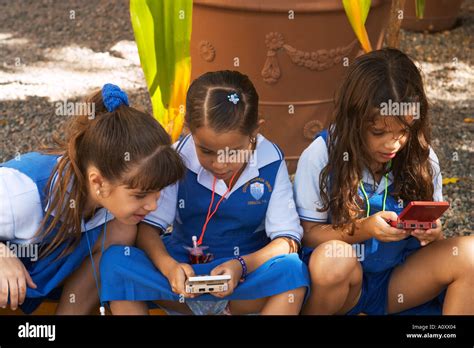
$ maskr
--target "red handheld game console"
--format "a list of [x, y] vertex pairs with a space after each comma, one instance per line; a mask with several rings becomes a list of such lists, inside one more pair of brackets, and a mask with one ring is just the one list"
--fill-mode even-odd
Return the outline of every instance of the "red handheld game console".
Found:
[[436, 221], [449, 207], [449, 202], [416, 201], [411, 201], [399, 215], [397, 221], [389, 221], [389, 224], [393, 227], [401, 229], [428, 229], [437, 228]]

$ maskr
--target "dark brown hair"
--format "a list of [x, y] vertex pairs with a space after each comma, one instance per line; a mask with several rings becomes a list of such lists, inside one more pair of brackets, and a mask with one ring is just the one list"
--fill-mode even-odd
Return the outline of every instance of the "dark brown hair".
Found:
[[[420, 106], [420, 115], [410, 126], [402, 116], [394, 118], [408, 129], [408, 141], [392, 161], [392, 168], [394, 179], [394, 189], [391, 195], [397, 199], [408, 201], [417, 200], [433, 200], [432, 167], [428, 159], [431, 136], [431, 127], [427, 112], [428, 105], [423, 86], [422, 78], [418, 69], [408, 56], [396, 49], [387, 48], [368, 53], [357, 58], [348, 71], [336, 96], [335, 105], [335, 117], [328, 130], [328, 164], [322, 171], [320, 177], [321, 196], [323, 204], [319, 211], [329, 210], [333, 227], [340, 227], [362, 217], [364, 203], [358, 194], [358, 187], [364, 167], [368, 169], [373, 177], [370, 164], [370, 155], [364, 134], [368, 128], [380, 114], [380, 107], [391, 99], [394, 102], [417, 102]], [[348, 161], [341, 160], [348, 154]], [[387, 167], [382, 174], [388, 173]]]
[[[206, 124], [210, 126], [213, 130], [222, 132], [234, 130], [239, 130], [242, 134], [249, 135], [257, 128], [258, 122], [258, 104], [259, 98], [254, 86], [247, 76], [237, 71], [227, 71], [207, 72], [192, 82], [187, 93], [185, 121], [191, 131]], [[240, 100], [235, 104], [228, 99], [228, 97], [235, 92]]]
[[[158, 191], [180, 179], [184, 174], [184, 167], [178, 154], [172, 149], [170, 137], [163, 128], [152, 116], [122, 104], [112, 112], [108, 112], [103, 103], [101, 90], [86, 99], [86, 103], [95, 103], [95, 118], [88, 115], [75, 115], [68, 125], [64, 142], [56, 139], [57, 147], [45, 149], [45, 153], [61, 155], [46, 187], [53, 186], [47, 193], [50, 203], [37, 234], [43, 238], [50, 236], [52, 241], [42, 247], [41, 255], [46, 256], [62, 243], [68, 241], [68, 246], [61, 255], [67, 254], [79, 242], [81, 235], [81, 221], [87, 198], [88, 188], [86, 173], [88, 166], [92, 165], [96, 167], [104, 178], [114, 184], [125, 185], [129, 188], [145, 191]], [[74, 210], [69, 206], [72, 199]], [[57, 180], [52, 180], [57, 172]]]

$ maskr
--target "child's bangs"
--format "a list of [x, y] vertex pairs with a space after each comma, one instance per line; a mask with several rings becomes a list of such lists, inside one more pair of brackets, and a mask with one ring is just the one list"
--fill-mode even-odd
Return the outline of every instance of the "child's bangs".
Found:
[[127, 188], [140, 190], [142, 192], [155, 192], [160, 191], [164, 188], [177, 182], [184, 176], [184, 167], [178, 154], [171, 148], [168, 147], [159, 151], [158, 151], [150, 157], [142, 161], [125, 179], [123, 183]]
[[420, 118], [419, 115], [383, 115], [379, 106], [374, 106], [372, 110], [368, 113], [365, 124], [375, 125], [377, 120], [383, 120], [386, 127], [388, 126], [387, 121], [389, 119], [393, 119], [399, 124], [403, 126], [406, 130], [410, 131], [416, 128], [419, 122], [418, 122]]

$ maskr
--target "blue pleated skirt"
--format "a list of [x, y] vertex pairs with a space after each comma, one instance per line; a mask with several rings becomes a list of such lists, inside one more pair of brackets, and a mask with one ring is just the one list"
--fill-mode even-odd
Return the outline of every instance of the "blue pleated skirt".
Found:
[[[61, 286], [64, 280], [76, 270], [89, 255], [89, 248], [85, 233], [82, 233], [80, 241], [76, 247], [68, 254], [58, 259], [57, 258], [66, 247], [66, 243], [61, 244], [59, 247], [46, 257], [38, 259], [36, 262], [26, 258], [20, 258], [37, 287], [37, 289], [27, 288], [26, 297], [24, 302], [20, 307], [24, 313], [29, 314], [33, 312], [41, 303], [45, 298], [54, 299], [59, 299], [61, 292]], [[99, 226], [88, 231], [91, 248], [93, 247], [102, 231], [103, 226]]]
[[[179, 301], [179, 295], [172, 292], [171, 287], [167, 279], [155, 266], [142, 249], [115, 245], [108, 248], [101, 259], [100, 267], [102, 290], [102, 300], [107, 301], [119, 300], [142, 301], [166, 300]], [[307, 287], [306, 297], [309, 293], [310, 280], [307, 268], [296, 253], [273, 257], [247, 276], [246, 280], [238, 285], [232, 294], [223, 299], [228, 300], [252, 300], [271, 296], [302, 287]], [[211, 270], [221, 264], [233, 258], [229, 257], [214, 260], [209, 263], [192, 265], [196, 275], [210, 274]], [[186, 299], [186, 301], [219, 301], [223, 300], [208, 294], [204, 294], [192, 299]], [[167, 249], [171, 256], [176, 259], [173, 254], [173, 248]], [[164, 238], [165, 246], [168, 240]], [[175, 251], [181, 254], [181, 249]]]

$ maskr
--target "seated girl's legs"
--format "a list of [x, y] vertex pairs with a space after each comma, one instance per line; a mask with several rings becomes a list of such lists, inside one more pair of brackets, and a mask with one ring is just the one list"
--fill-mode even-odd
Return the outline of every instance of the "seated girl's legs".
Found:
[[[57, 309], [56, 314], [64, 315], [69, 314], [90, 314], [99, 303], [95, 279], [93, 273], [90, 257], [88, 256], [82, 263], [80, 267], [65, 280], [60, 300]], [[125, 225], [114, 219], [107, 223], [107, 232], [104, 247], [105, 250], [111, 245], [117, 244], [120, 245], [134, 245], [136, 236], [137, 225]], [[102, 252], [102, 242], [103, 234], [102, 232], [93, 247], [92, 251], [98, 279], [100, 283], [99, 265]]]
[[[268, 261], [253, 272], [249, 274], [242, 286], [248, 285], [247, 290], [247, 295], [256, 295], [261, 286], [265, 287], [270, 284], [274, 285], [274, 293], [270, 295], [267, 293], [260, 292], [259, 298], [254, 300], [230, 300], [229, 307], [231, 314], [252, 314], [257, 313], [263, 315], [298, 315], [301, 310], [309, 284], [308, 283], [306, 267], [296, 254], [287, 254]], [[294, 280], [289, 274], [299, 274], [304, 267], [305, 273], [303, 274], [304, 280], [298, 276]], [[281, 284], [281, 280], [287, 278], [286, 284]]]
[[[356, 257], [356, 253], [350, 245], [341, 241], [334, 240], [326, 242], [318, 246], [313, 252], [310, 258], [309, 264], [309, 268], [311, 280], [311, 292], [310, 296], [303, 307], [302, 314], [345, 314], [356, 305], [361, 294], [363, 274], [362, 267]], [[338, 250], [347, 251], [342, 255]]]
[[[229, 302], [230, 312], [234, 315], [240, 315], [258, 313], [262, 315], [298, 315], [301, 309], [306, 291], [306, 287], [296, 289], [262, 299], [252, 300], [233, 300]], [[113, 315], [149, 315], [147, 303], [138, 301], [111, 301], [110, 304]], [[163, 308], [184, 314], [192, 315], [193, 313], [185, 303], [169, 301], [153, 301]]]
[[110, 301], [109, 303], [113, 315], [149, 315], [148, 307], [146, 302], [138, 301]]
[[[300, 259], [294, 255], [287, 258], [279, 258], [251, 273], [246, 281], [245, 286], [238, 298], [243, 295], [251, 297], [262, 296], [263, 298], [256, 300], [230, 300], [229, 305], [232, 314], [248, 314], [250, 313], [295, 315], [299, 313], [306, 294], [306, 286], [301, 286], [301, 281], [290, 280], [290, 283], [280, 284], [280, 288], [274, 288], [273, 291], [281, 288], [281, 292], [270, 296], [263, 295], [258, 282], [268, 282], [275, 278], [279, 278], [280, 273], [283, 269], [288, 270], [293, 267], [297, 267], [301, 273], [302, 265]], [[143, 302], [133, 301], [115, 301], [110, 301], [113, 314], [148, 314], [147, 306]], [[181, 303], [177, 301], [155, 301], [155, 302], [165, 309], [186, 314], [193, 314], [186, 303]], [[114, 255], [109, 252], [113, 251], [110, 249], [103, 259], [101, 267], [114, 267], [115, 261]], [[138, 276], [139, 282], [141, 277], [146, 274], [148, 280], [154, 279], [153, 272], [157, 272], [156, 268], [152, 267], [148, 264], [144, 262], [144, 266], [143, 274]], [[123, 293], [111, 295], [110, 297], [118, 299], [126, 295]], [[295, 284], [295, 289], [288, 289], [288, 284]], [[200, 274], [205, 274], [207, 271], [203, 273], [198, 270], [194, 270]], [[136, 294], [136, 298], [143, 298], [143, 296]], [[166, 283], [161, 285], [166, 287], [170, 284]], [[211, 265], [206, 268], [210, 269], [215, 266]], [[215, 298], [216, 302], [221, 298]], [[295, 270], [294, 275], [299, 273]], [[132, 260], [138, 261], [136, 257]], [[153, 284], [149, 284], [146, 286], [153, 286]], [[162, 280], [157, 280], [159, 284]]]
[[229, 308], [232, 315], [242, 315], [254, 313], [260, 313], [263, 309], [268, 301], [268, 297], [254, 300], [235, 300], [229, 301]]
[[[299, 314], [305, 296], [306, 288], [302, 287], [262, 299], [252, 300], [233, 300], [229, 302], [230, 312], [234, 315], [240, 315], [258, 313], [262, 315], [295, 315]], [[148, 315], [148, 307], [145, 302], [135, 301], [111, 301], [110, 304], [113, 315]], [[184, 303], [169, 301], [153, 301], [163, 308], [184, 314], [193, 314], [189, 307]]]
[[[142, 301], [110, 301], [110, 305], [112, 314], [117, 315], [148, 315], [149, 311], [147, 303]], [[184, 303], [173, 301], [152, 301], [157, 304], [162, 308], [184, 314], [192, 315], [193, 314], [189, 307]]]
[[445, 239], [433, 242], [410, 255], [404, 263], [395, 268], [391, 276], [388, 292], [388, 313], [396, 313], [420, 305], [434, 298], [447, 288], [443, 309], [443, 314], [474, 314], [474, 299], [473, 295], [474, 283], [474, 236]]
[[297, 315], [300, 313], [306, 291], [306, 287], [301, 287], [296, 289], [290, 290], [276, 295], [270, 296], [266, 298], [254, 300], [233, 300], [229, 302], [230, 312], [234, 315], [238, 315], [258, 313], [262, 315]]

